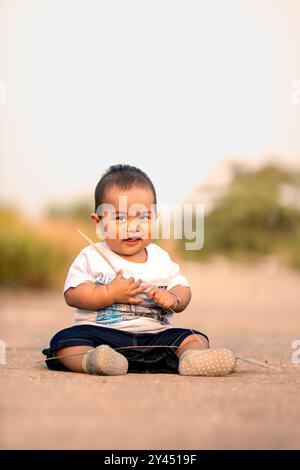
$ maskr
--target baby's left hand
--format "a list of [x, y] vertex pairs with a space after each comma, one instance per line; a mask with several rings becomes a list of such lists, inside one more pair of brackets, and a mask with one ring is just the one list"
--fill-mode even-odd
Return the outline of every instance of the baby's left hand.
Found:
[[174, 309], [177, 304], [177, 301], [175, 296], [168, 291], [164, 289], [158, 288], [154, 288], [149, 291], [148, 296], [148, 297], [153, 299], [154, 302], [163, 308], [170, 309]]

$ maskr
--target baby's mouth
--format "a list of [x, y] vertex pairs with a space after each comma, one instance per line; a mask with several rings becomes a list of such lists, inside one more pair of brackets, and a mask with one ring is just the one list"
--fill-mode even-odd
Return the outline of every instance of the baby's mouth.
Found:
[[123, 239], [124, 242], [129, 243], [136, 243], [140, 240], [142, 239], [139, 237], [129, 237], [125, 239]]

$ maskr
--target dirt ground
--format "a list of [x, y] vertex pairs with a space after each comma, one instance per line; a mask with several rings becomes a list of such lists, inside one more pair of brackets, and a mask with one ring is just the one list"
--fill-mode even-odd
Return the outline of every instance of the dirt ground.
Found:
[[220, 259], [207, 264], [184, 264], [183, 272], [191, 282], [193, 290], [192, 302], [186, 311], [176, 316], [173, 326], [192, 327], [202, 330], [210, 337], [211, 347], [226, 347], [280, 367], [280, 372], [267, 370], [240, 362], [235, 373], [224, 378], [186, 377], [165, 374], [130, 374], [118, 377], [109, 377], [50, 371], [37, 361], [42, 359], [41, 349], [47, 346], [54, 333], [72, 323], [72, 309], [65, 305], [61, 293], [1, 293], [0, 338], [6, 345], [7, 364], [0, 365], [1, 385], [1, 425], [0, 448], [5, 449], [255, 449], [300, 449], [300, 365], [292, 365], [292, 342], [300, 337], [300, 275], [277, 265], [273, 260], [250, 266], [235, 265]]

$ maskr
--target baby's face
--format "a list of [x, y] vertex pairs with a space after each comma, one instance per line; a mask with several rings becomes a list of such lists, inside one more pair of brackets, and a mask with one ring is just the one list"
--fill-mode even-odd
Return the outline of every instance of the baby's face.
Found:
[[98, 218], [92, 214], [92, 218], [95, 222], [99, 221], [105, 241], [112, 250], [117, 253], [124, 256], [133, 256], [143, 250], [152, 240], [152, 230], [155, 222], [156, 214], [155, 216], [154, 197], [152, 191], [147, 188], [134, 187], [123, 191], [116, 187], [107, 190], [104, 196], [104, 201], [100, 209], [97, 210]]

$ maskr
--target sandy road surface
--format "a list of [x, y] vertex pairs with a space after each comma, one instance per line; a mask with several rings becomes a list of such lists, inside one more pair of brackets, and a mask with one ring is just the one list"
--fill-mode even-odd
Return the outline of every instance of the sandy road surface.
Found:
[[1, 293], [0, 338], [7, 345], [7, 365], [0, 365], [1, 387], [1, 428], [0, 445], [2, 449], [194, 449], [265, 448], [269, 449], [300, 448], [300, 365], [293, 365], [291, 343], [300, 337], [300, 275], [268, 262], [249, 267], [237, 266], [220, 260], [206, 265], [185, 264], [183, 271], [193, 286], [193, 299], [187, 310], [175, 318], [174, 326], [190, 326], [206, 332], [210, 338], [212, 347], [224, 346], [281, 367], [283, 372], [274, 372], [240, 363], [236, 372], [230, 376], [222, 378], [182, 377], [178, 375], [148, 374], [130, 374], [120, 377], [105, 377], [50, 371], [36, 363], [42, 357], [41, 350], [56, 331], [72, 324], [72, 309], [64, 305], [61, 294], [42, 293], [37, 295], [25, 293], [14, 296], [8, 293]]

